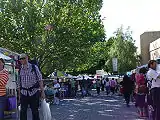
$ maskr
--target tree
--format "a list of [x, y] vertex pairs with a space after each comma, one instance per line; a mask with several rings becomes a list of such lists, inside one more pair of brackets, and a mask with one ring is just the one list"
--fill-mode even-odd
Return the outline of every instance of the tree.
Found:
[[126, 31], [123, 30], [123, 27], [119, 27], [121, 28], [118, 28], [116, 32], [115, 31], [114, 41], [110, 49], [109, 56], [109, 58], [106, 64], [110, 72], [112, 72], [112, 58], [116, 57], [118, 60], [118, 72], [120, 73], [124, 73], [135, 68], [136, 66], [137, 60], [136, 53], [136, 49], [137, 49], [135, 45], [135, 41], [133, 39], [131, 35], [132, 33], [129, 29], [128, 27]]
[[[90, 47], [95, 43], [99, 41], [104, 41], [105, 36], [104, 32], [104, 28], [100, 18], [99, 11], [102, 6], [102, 0], [96, 0], [92, 1], [88, 0], [82, 1], [84, 0], [47, 0], [49, 1], [41, 0], [2, 0], [0, 3], [1, 12], [0, 13], [0, 33], [1, 47], [4, 47], [16, 52], [20, 53], [25, 52], [30, 54], [31, 58], [35, 57], [39, 61], [40, 67], [43, 73], [47, 75], [54, 71], [55, 68], [61, 70], [71, 69], [75, 68], [86, 61], [86, 57], [90, 51]], [[44, 29], [49, 27], [51, 29]]]
[[91, 74], [95, 74], [96, 70], [103, 69], [107, 71], [109, 71], [107, 66], [105, 65], [107, 60], [108, 60], [108, 55], [110, 48], [112, 45], [114, 41], [114, 38], [111, 37], [109, 40], [101, 42], [96, 42], [91, 48], [88, 56], [87, 57], [86, 61], [79, 65], [80, 66], [76, 68], [78, 69], [74, 69], [72, 73], [72, 74], [74, 73], [81, 74], [86, 73]]

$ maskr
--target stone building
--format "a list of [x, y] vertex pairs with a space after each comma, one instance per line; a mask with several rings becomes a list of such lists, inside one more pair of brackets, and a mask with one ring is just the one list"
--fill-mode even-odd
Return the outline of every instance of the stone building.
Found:
[[[141, 58], [141, 63], [142, 65], [147, 64], [149, 60], [154, 58], [155, 60], [155, 57], [153, 57], [155, 53], [154, 51], [157, 49], [155, 47], [151, 47], [151, 50], [150, 48], [150, 44], [152, 45], [151, 43], [159, 38], [160, 38], [160, 31], [152, 31], [150, 32], [144, 32], [144, 33], [140, 35], [140, 46], [141, 56], [142, 60]], [[157, 55], [157, 52], [156, 53]]]

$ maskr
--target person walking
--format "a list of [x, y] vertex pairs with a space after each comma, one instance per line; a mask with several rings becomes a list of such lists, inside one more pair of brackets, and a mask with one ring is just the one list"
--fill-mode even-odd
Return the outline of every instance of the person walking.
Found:
[[3, 120], [4, 118], [4, 110], [5, 106], [6, 94], [6, 85], [9, 78], [9, 75], [7, 69], [4, 68], [5, 61], [4, 63], [4, 61], [1, 57], [0, 59], [0, 120]]
[[60, 92], [59, 94], [60, 85], [57, 80], [54, 80], [54, 85], [55, 95], [54, 100], [54, 104], [59, 105], [59, 96]]
[[110, 91], [110, 83], [108, 78], [106, 78], [105, 86], [107, 95], [109, 95]]
[[100, 95], [100, 90], [101, 84], [100, 79], [97, 79], [96, 84], [96, 86], [97, 94]]
[[104, 91], [105, 83], [105, 79], [104, 77], [101, 81], [101, 90]]
[[151, 91], [150, 89], [151, 97], [151, 104], [153, 108], [153, 120], [160, 120], [160, 73], [159, 73], [156, 71], [157, 63], [155, 60], [150, 60], [148, 64], [149, 71], [147, 73], [147, 78], [150, 82], [151, 80]]
[[136, 77], [135, 75], [136, 81], [136, 88], [135, 86], [136, 90], [135, 88], [136, 96], [136, 101], [135, 106], [138, 108], [140, 117], [146, 117], [147, 115], [146, 111], [148, 111], [144, 108], [146, 108], [146, 104], [145, 100], [147, 93], [147, 88], [145, 76], [145, 73], [143, 73], [143, 69], [145, 68], [141, 68], [139, 71], [139, 73], [136, 73]]
[[71, 96], [72, 87], [71, 86], [71, 80], [68, 80], [67, 84], [68, 86], [68, 93], [67, 97], [70, 98]]
[[124, 75], [122, 84], [124, 97], [126, 102], [127, 107], [129, 107], [130, 99], [130, 97], [132, 93], [133, 87], [132, 82], [128, 76], [126, 75]]
[[115, 93], [115, 89], [117, 84], [114, 78], [113, 77], [111, 81], [110, 79], [110, 89], [112, 93], [113, 96]]
[[40, 96], [43, 100], [45, 97], [45, 95], [43, 85], [42, 76], [37, 66], [28, 62], [28, 56], [25, 54], [21, 54], [20, 56], [20, 60], [21, 66], [19, 72], [18, 90], [20, 103], [21, 107], [20, 116], [20, 120], [27, 120], [27, 111], [28, 105], [30, 106], [32, 113], [32, 120], [40, 120], [39, 115], [39, 110], [38, 112], [39, 104]]
[[73, 79], [71, 79], [71, 97], [75, 97], [75, 80]]

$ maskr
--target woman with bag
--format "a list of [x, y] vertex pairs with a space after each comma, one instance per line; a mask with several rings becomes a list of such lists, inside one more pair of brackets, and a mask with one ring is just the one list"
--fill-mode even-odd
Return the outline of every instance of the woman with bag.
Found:
[[143, 73], [141, 72], [141, 68], [139, 72], [139, 73], [136, 74], [136, 86], [135, 90], [136, 94], [136, 101], [135, 105], [138, 109], [140, 118], [141, 117], [146, 117], [147, 115], [146, 111], [145, 113], [146, 109], [145, 111], [146, 104], [145, 99], [147, 92], [147, 87], [145, 81], [145, 77]]
[[7, 69], [4, 68], [5, 61], [4, 63], [4, 61], [1, 57], [0, 59], [0, 120], [3, 120], [4, 118], [4, 111], [5, 107], [6, 95], [6, 85], [9, 78], [9, 75]]

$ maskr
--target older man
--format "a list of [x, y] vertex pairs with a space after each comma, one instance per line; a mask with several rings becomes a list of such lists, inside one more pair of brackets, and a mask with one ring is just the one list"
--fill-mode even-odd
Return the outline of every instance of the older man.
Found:
[[20, 55], [20, 59], [21, 67], [19, 73], [20, 78], [18, 84], [19, 92], [19, 96], [21, 107], [20, 116], [20, 120], [27, 120], [27, 111], [28, 105], [29, 105], [32, 111], [32, 120], [40, 120], [39, 115], [38, 106], [39, 108], [39, 101], [40, 95], [43, 100], [45, 98], [45, 94], [44, 92], [43, 85], [42, 76], [37, 66], [28, 62], [28, 56], [26, 54], [22, 54]]

